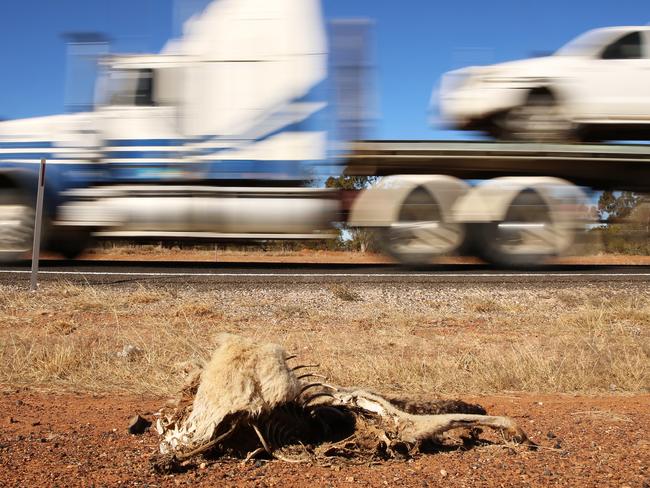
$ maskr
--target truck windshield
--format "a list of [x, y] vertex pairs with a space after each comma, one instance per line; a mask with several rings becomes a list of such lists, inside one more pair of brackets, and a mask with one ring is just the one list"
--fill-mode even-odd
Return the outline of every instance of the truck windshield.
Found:
[[153, 69], [134, 69], [132, 70], [115, 70], [110, 74], [108, 90], [109, 96], [109, 105], [124, 106], [150, 106], [154, 105], [153, 96]]

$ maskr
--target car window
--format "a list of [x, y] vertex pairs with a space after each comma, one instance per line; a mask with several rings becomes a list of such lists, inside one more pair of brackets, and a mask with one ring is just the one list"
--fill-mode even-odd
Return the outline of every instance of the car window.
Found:
[[638, 59], [643, 57], [642, 48], [642, 38], [640, 32], [633, 32], [628, 34], [627, 34], [607, 46], [603, 51], [601, 55], [601, 59]]

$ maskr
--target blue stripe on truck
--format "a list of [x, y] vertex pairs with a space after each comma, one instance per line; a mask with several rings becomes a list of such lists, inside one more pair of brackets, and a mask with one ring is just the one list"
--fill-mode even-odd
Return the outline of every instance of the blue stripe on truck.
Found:
[[118, 139], [114, 140], [108, 140], [105, 142], [106, 146], [126, 147], [133, 146], [180, 146], [184, 145], [188, 141], [185, 139]]
[[34, 149], [49, 148], [53, 147], [53, 143], [50, 141], [38, 141], [26, 142], [4, 141], [0, 141], [0, 149]]

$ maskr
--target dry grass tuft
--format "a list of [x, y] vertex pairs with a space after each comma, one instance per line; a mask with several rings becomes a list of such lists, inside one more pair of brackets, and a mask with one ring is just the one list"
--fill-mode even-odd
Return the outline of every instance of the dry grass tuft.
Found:
[[361, 295], [345, 285], [340, 284], [336, 284], [329, 287], [334, 296], [341, 300], [349, 302], [360, 301], [362, 300]]
[[503, 311], [503, 307], [496, 301], [489, 298], [483, 297], [470, 297], [466, 302], [466, 306], [468, 310], [473, 312], [480, 313], [497, 313]]
[[69, 335], [77, 330], [77, 325], [71, 322], [63, 320], [58, 320], [50, 324], [46, 325], [46, 329], [50, 334]]
[[[332, 287], [307, 284], [263, 286], [233, 284], [212, 289], [204, 287], [83, 286], [45, 283], [37, 298], [22, 288], [0, 285], [0, 385], [74, 391], [171, 394], [180, 387], [179, 364], [204, 360], [212, 350], [212, 339], [218, 332], [233, 332], [261, 340], [281, 343], [303, 363], [320, 363], [320, 370], [338, 385], [361, 385], [375, 390], [448, 395], [520, 391], [543, 392], [642, 392], [650, 390], [650, 297], [640, 288], [577, 287], [563, 292], [553, 288], [488, 285], [474, 288], [468, 287], [413, 285], [359, 285], [353, 290], [345, 286]], [[117, 354], [131, 347], [142, 351], [128, 356]]]

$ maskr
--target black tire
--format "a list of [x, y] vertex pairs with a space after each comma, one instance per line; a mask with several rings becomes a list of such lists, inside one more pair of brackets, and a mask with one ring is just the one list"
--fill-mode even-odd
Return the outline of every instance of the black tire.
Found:
[[578, 132], [573, 124], [564, 118], [561, 112], [561, 108], [555, 97], [549, 92], [531, 92], [522, 106], [514, 108], [498, 118], [495, 133], [499, 134], [499, 139], [521, 142], [554, 143], [570, 143], [578, 141]]
[[16, 261], [24, 257], [26, 253], [31, 250], [33, 243], [34, 209], [33, 204], [20, 189], [12, 188], [0, 188], [0, 262], [11, 262]]
[[61, 229], [52, 229], [52, 237], [48, 245], [48, 249], [58, 253], [67, 259], [75, 259], [81, 255], [89, 246], [91, 242], [91, 234], [89, 230], [84, 228], [65, 228]]

